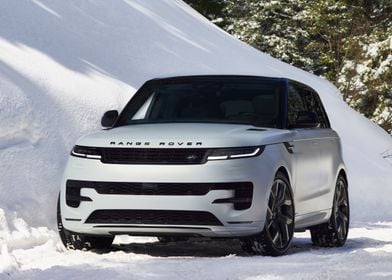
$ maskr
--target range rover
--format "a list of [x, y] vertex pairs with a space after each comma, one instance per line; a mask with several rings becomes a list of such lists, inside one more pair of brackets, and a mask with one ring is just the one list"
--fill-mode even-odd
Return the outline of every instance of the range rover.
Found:
[[349, 222], [348, 182], [338, 135], [331, 127], [325, 110], [316, 90], [302, 83], [290, 79], [250, 76], [217, 76], [211, 75], [162, 78], [148, 81], [138, 90], [120, 113], [112, 110], [105, 113], [101, 123], [105, 130], [80, 138], [72, 150], [62, 180], [57, 210], [59, 234], [64, 245], [72, 249], [109, 249], [116, 235], [157, 236], [162, 242], [173, 241], [191, 237], [239, 238], [243, 248], [250, 253], [277, 256], [284, 254], [289, 248], [295, 231], [310, 229], [313, 244], [320, 246], [343, 246], [347, 238]]

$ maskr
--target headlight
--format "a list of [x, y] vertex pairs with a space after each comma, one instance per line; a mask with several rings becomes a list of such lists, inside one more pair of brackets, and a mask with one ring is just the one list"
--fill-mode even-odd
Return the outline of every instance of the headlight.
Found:
[[208, 155], [207, 160], [219, 160], [232, 159], [241, 158], [254, 157], [260, 155], [264, 150], [265, 146], [260, 146], [258, 147], [249, 147], [229, 148], [215, 149], [211, 150], [210, 154]]
[[101, 153], [99, 150], [99, 149], [92, 147], [74, 146], [74, 147], [71, 152], [71, 155], [77, 157], [87, 158], [96, 159], [101, 159]]

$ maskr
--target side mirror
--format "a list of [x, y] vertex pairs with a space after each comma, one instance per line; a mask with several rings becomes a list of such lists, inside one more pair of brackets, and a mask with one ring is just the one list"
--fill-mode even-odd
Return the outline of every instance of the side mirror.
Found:
[[297, 115], [296, 122], [294, 126], [294, 128], [315, 128], [320, 126], [320, 121], [319, 123], [318, 117], [316, 113], [311, 111], [299, 111]]
[[119, 115], [118, 111], [116, 110], [111, 110], [106, 112], [105, 112], [101, 120], [101, 123], [102, 127], [108, 128], [112, 127], [115, 123]]

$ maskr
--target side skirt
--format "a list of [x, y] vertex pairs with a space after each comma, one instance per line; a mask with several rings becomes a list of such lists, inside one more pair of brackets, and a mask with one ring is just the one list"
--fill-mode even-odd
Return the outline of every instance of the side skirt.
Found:
[[295, 220], [295, 230], [301, 230], [305, 228], [319, 224], [321, 224], [328, 221], [331, 215], [331, 208], [327, 209], [325, 209], [320, 211], [314, 212], [309, 213], [301, 215], [296, 215]]

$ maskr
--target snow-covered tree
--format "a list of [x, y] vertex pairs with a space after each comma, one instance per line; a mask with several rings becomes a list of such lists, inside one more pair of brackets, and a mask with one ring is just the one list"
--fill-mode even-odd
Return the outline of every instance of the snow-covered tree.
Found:
[[392, 28], [386, 33], [390, 34], [384, 40], [377, 36], [363, 37], [359, 42], [359, 53], [355, 59], [349, 59], [344, 62], [344, 66], [339, 75], [338, 84], [341, 90], [347, 98], [346, 101], [353, 107], [357, 109], [365, 115], [373, 120], [388, 131], [392, 132]]
[[392, 34], [392, 0], [325, 0], [321, 1], [305, 0], [188, 0], [189, 3], [221, 27], [233, 35], [266, 53], [303, 69], [325, 77], [339, 87], [345, 100], [353, 107], [382, 126], [392, 134], [392, 100], [391, 92], [392, 84], [391, 72], [392, 54], [391, 40]]
[[280, 1], [272, 0], [261, 1], [255, 0], [242, 1], [236, 0], [226, 0], [226, 5], [223, 11], [224, 19], [221, 24], [224, 29], [236, 36], [240, 39], [265, 52], [286, 62], [297, 66], [307, 70], [312, 71], [312, 54], [298, 51], [305, 49], [309, 42], [309, 34], [303, 27], [304, 23], [299, 16], [302, 10], [303, 0], [284, 0]]

